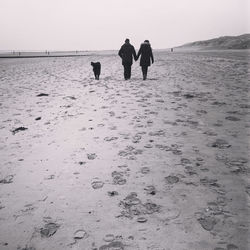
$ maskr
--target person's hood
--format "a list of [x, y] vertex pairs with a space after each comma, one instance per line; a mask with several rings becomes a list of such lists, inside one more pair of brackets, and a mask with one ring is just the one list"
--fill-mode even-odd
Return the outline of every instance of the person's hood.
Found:
[[133, 45], [129, 44], [131, 43], [124, 43], [123, 46], [128, 46], [128, 47]]
[[142, 45], [140, 46], [147, 46], [151, 47], [150, 43], [146, 42], [144, 42], [140, 44]]

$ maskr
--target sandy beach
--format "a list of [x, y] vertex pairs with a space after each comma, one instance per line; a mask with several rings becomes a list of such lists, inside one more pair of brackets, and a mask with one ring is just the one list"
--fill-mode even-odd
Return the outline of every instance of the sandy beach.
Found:
[[[250, 51], [234, 51], [181, 52], [154, 51], [155, 63], [149, 68], [148, 79], [143, 82], [138, 61], [133, 64], [131, 80], [124, 81], [121, 60], [116, 53], [100, 53], [81, 57], [0, 59], [0, 165], [0, 250], [68, 250], [237, 250], [250, 250], [250, 185], [249, 154], [250, 132], [249, 63]], [[95, 81], [90, 62], [99, 60], [102, 65], [100, 80]]]

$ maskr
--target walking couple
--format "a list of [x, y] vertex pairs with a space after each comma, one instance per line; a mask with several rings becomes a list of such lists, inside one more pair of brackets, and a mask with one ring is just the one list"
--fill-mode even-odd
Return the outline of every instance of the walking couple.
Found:
[[152, 64], [154, 63], [154, 59], [151, 46], [148, 40], [145, 40], [141, 45], [137, 55], [136, 54], [134, 47], [130, 43], [129, 39], [126, 39], [124, 43], [119, 51], [118, 55], [122, 58], [122, 64], [124, 68], [124, 79], [127, 80], [131, 78], [131, 67], [133, 63], [133, 56], [136, 62], [141, 55], [140, 61], [140, 65], [142, 70], [143, 77], [143, 80], [146, 80], [147, 76], [148, 67]]

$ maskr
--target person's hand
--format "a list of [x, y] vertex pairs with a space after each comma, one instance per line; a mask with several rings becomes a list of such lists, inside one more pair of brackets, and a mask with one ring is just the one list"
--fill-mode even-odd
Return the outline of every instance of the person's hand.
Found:
[[152, 60], [152, 65], [154, 62], [154, 60]]

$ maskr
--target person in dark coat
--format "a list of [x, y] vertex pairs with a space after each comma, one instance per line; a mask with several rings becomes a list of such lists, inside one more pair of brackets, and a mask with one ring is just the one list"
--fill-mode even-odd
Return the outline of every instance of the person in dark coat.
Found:
[[154, 63], [154, 59], [151, 46], [148, 40], [145, 40], [141, 45], [137, 55], [137, 59], [141, 56], [140, 60], [140, 64], [142, 71], [143, 76], [143, 80], [146, 80], [147, 76], [148, 68], [151, 64], [151, 62]]
[[124, 68], [124, 79], [126, 80], [131, 78], [131, 69], [133, 62], [133, 56], [135, 61], [136, 61], [136, 53], [134, 48], [135, 47], [131, 45], [129, 39], [126, 39], [124, 44], [121, 47], [118, 53], [118, 54], [122, 59], [122, 64]]

